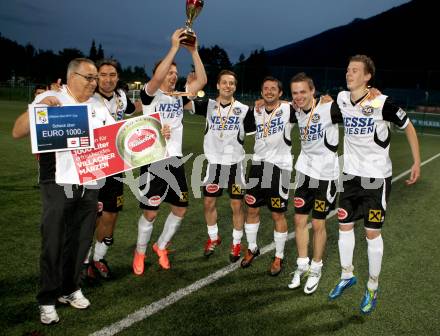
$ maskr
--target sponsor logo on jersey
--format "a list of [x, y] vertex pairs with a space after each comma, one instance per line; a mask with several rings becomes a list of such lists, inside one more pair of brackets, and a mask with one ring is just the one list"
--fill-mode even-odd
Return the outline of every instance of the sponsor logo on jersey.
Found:
[[368, 221], [371, 222], [378, 223], [382, 222], [382, 211], [380, 210], [376, 210], [370, 209], [369, 212]]
[[161, 197], [158, 195], [157, 195], [150, 197], [148, 200], [148, 204], [151, 206], [159, 206], [161, 202]]
[[305, 200], [302, 198], [298, 197], [294, 197], [294, 204], [295, 208], [300, 208], [304, 206], [305, 204]]
[[188, 192], [181, 192], [180, 198], [179, 201], [182, 202], [188, 202]]
[[279, 110], [275, 113], [276, 118], [277, 117], [279, 117], [283, 115], [283, 110], [281, 109]]
[[178, 117], [182, 115], [183, 113], [183, 107], [179, 98], [175, 103], [159, 103], [157, 107], [157, 111], [161, 113], [163, 118], [167, 118], [170, 119]]
[[365, 116], [369, 116], [373, 114], [374, 112], [374, 108], [372, 106], [368, 105], [362, 107], [362, 112]]
[[242, 195], [242, 190], [240, 185], [238, 184], [232, 184], [232, 194], [235, 195]]
[[360, 134], [369, 134], [374, 132], [374, 120], [371, 116], [370, 118], [366, 117], [344, 117], [344, 122], [345, 134], [353, 134], [357, 135]]
[[252, 205], [256, 203], [256, 198], [254, 196], [250, 195], [246, 195], [245, 197], [245, 201], [248, 205]]
[[339, 208], [338, 211], [338, 218], [339, 220], [343, 220], [347, 218], [348, 217], [348, 213], [345, 209], [341, 208]]
[[216, 116], [218, 115], [214, 115], [210, 117], [210, 124], [209, 129], [212, 130], [239, 130], [240, 126], [240, 118], [236, 116], [222, 117]]
[[218, 184], [208, 184], [206, 187], [206, 191], [209, 193], [216, 193], [220, 188]]
[[319, 114], [315, 114], [312, 116], [312, 120], [310, 120], [314, 123], [318, 123], [320, 120], [320, 116]]
[[233, 113], [237, 116], [241, 114], [242, 112], [240, 108], [239, 107], [235, 107], [233, 110]]
[[399, 109], [396, 114], [399, 119], [402, 120], [404, 119], [406, 115], [405, 111], [400, 108]]
[[140, 129], [135, 132], [132, 133], [127, 142], [127, 146], [130, 151], [137, 153], [141, 152], [146, 149], [150, 147], [156, 142], [157, 136], [156, 132], [152, 129], [146, 128], [144, 129]]
[[281, 200], [278, 196], [278, 198], [271, 198], [271, 204], [272, 208], [281, 208], [282, 204], [281, 206]]
[[326, 202], [321, 200], [315, 200], [314, 205], [314, 210], [320, 212], [325, 212], [325, 206]]
[[269, 122], [266, 122], [266, 127], [268, 128], [267, 133], [268, 134], [264, 134], [265, 130], [265, 126], [261, 123], [257, 125], [257, 132], [255, 140], [256, 139], [257, 140], [264, 137], [265, 135], [268, 136], [281, 132], [284, 130], [284, 121], [280, 118], [282, 117], [278, 117], [271, 120], [269, 125]]

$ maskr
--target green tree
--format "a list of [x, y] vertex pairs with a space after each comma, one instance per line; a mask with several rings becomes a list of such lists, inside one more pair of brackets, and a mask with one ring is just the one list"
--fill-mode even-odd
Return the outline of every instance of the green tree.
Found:
[[92, 61], [96, 61], [98, 56], [98, 52], [96, 47], [95, 40], [92, 40], [92, 44], [89, 52], [89, 57]]
[[221, 70], [228, 69], [230, 70], [232, 67], [229, 57], [226, 51], [222, 48], [217, 45], [213, 45], [215, 46], [207, 48], [203, 46], [199, 49], [199, 53], [206, 70], [208, 78], [207, 88], [211, 90], [215, 90], [216, 86], [217, 78], [218, 74]]

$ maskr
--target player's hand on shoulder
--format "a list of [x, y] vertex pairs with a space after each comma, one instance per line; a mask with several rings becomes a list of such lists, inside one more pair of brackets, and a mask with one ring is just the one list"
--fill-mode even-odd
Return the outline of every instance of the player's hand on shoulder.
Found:
[[55, 82], [50, 84], [50, 90], [55, 91], [60, 91], [62, 86], [62, 82], [61, 78], [57, 78], [59, 79]]
[[327, 103], [333, 102], [333, 98], [330, 95], [326, 94], [321, 96], [320, 97], [320, 102], [324, 104]]
[[44, 104], [50, 106], [60, 106], [62, 105], [60, 101], [59, 101], [57, 97], [51, 96], [47, 96], [49, 97], [46, 97], [40, 101], [35, 103], [42, 104]]
[[379, 96], [382, 95], [382, 92], [378, 89], [374, 87], [373, 87], [369, 89], [370, 95], [370, 99], [374, 99]]

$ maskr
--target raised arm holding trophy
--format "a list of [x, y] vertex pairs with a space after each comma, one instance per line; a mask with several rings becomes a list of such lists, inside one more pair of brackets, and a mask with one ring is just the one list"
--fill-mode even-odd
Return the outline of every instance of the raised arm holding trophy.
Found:
[[186, 38], [180, 42], [183, 44], [191, 46], [194, 46], [196, 42], [196, 37], [194, 32], [192, 28], [192, 24], [195, 19], [199, 14], [203, 8], [204, 2], [203, 0], [186, 0], [186, 12], [187, 20], [185, 24], [185, 32], [184, 34]]

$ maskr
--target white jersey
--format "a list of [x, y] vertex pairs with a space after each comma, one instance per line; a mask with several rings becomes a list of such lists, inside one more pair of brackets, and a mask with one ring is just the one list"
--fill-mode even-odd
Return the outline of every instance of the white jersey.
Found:
[[403, 130], [410, 123], [405, 111], [390, 102], [387, 96], [381, 95], [372, 100], [368, 99], [368, 95], [353, 103], [350, 98], [350, 91], [343, 91], [338, 94], [337, 102], [342, 114], [344, 125], [344, 166], [343, 170], [345, 173], [363, 177], [380, 178], [390, 177], [392, 174], [392, 164], [389, 155], [391, 133], [390, 132], [390, 122], [392, 122]]
[[295, 169], [300, 172], [315, 179], [322, 180], [334, 180], [338, 178], [339, 174], [338, 154], [337, 153], [339, 139], [338, 124], [341, 120], [340, 112], [335, 102], [319, 103], [314, 110], [306, 112], [299, 110], [296, 111], [296, 117], [298, 121], [301, 143], [301, 151], [295, 165]]
[[243, 146], [245, 134], [244, 127], [244, 119], [249, 109], [248, 106], [234, 100], [232, 104], [224, 106], [214, 100], [210, 99], [207, 101], [197, 101], [193, 102], [193, 109], [196, 114], [202, 115], [206, 115], [206, 126], [204, 140], [204, 153], [209, 163], [213, 164], [232, 165], [242, 161], [245, 156], [245, 152]]
[[108, 110], [110, 114], [116, 121], [120, 121], [124, 119], [124, 114], [130, 114], [126, 112], [128, 103], [127, 102], [127, 97], [125, 93], [122, 89], [117, 89], [113, 94], [112, 99], [107, 99], [100, 94], [100, 93], [95, 91], [94, 98]]
[[[70, 151], [59, 151], [55, 153], [55, 161], [56, 165], [55, 170], [55, 181], [59, 184], [71, 184], [72, 180], [64, 180], [62, 177], [77, 176], [75, 165]], [[92, 109], [91, 128], [94, 129], [106, 125], [116, 123], [106, 108], [101, 105], [93, 96], [83, 104], [90, 104]], [[66, 85], [63, 85], [60, 91], [46, 91], [36, 97], [33, 103], [38, 103], [45, 98], [51, 96], [56, 97], [62, 105], [73, 105], [78, 103], [69, 93]], [[63, 171], [63, 174], [59, 173]]]
[[143, 106], [143, 114], [148, 115], [159, 112], [160, 114], [162, 125], [169, 125], [171, 129], [171, 135], [166, 147], [168, 156], [183, 156], [182, 151], [183, 123], [182, 125], [183, 115], [183, 107], [184, 105], [182, 97], [175, 97], [167, 95], [159, 89], [151, 96], [148, 95], [145, 88], [141, 92], [141, 98]]
[[257, 110], [253, 109], [253, 117], [255, 125], [255, 140], [253, 161], [263, 161], [271, 163], [277, 166], [281, 169], [292, 171], [292, 166], [293, 156], [291, 152], [291, 134], [292, 126], [296, 121], [295, 112], [289, 103], [283, 103], [277, 108], [269, 113], [264, 108]]

